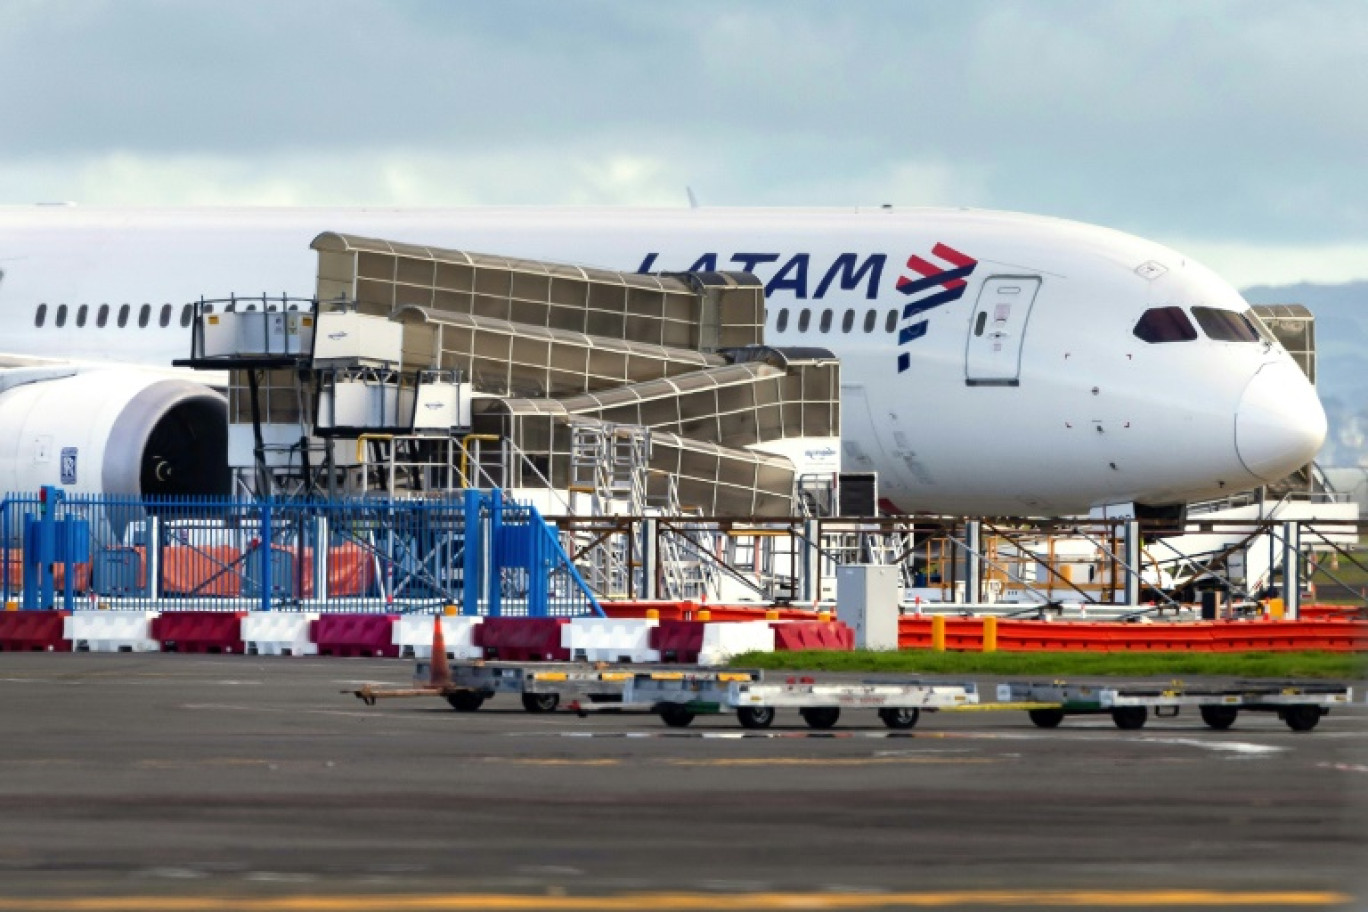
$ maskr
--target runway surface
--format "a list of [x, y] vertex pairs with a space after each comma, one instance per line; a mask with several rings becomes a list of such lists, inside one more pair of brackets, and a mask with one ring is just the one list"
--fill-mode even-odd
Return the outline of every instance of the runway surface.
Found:
[[436, 699], [390, 701], [371, 708], [339, 692], [368, 681], [407, 685], [411, 661], [205, 656], [2, 653], [0, 662], [0, 912], [12, 909], [613, 909], [1368, 908], [1368, 713], [1363, 703], [1332, 713], [1313, 733], [1294, 734], [1273, 716], [1245, 714], [1230, 732], [1210, 731], [1194, 718], [1152, 719], [1142, 731], [1119, 732], [1106, 717], [1072, 718], [1054, 732], [1035, 729], [1022, 713], [925, 714], [912, 732], [887, 732], [872, 713], [846, 713], [833, 733], [811, 733], [792, 712], [761, 736], [744, 736], [732, 716], [701, 717], [689, 730], [670, 730], [649, 714], [529, 715], [510, 697], [497, 697], [475, 714], [458, 714]]

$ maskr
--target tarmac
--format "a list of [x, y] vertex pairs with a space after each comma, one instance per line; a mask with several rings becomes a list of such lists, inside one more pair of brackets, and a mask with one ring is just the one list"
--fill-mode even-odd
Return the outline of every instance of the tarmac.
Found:
[[1036, 729], [1021, 712], [925, 714], [910, 732], [886, 731], [872, 712], [848, 712], [831, 732], [812, 732], [790, 711], [767, 732], [744, 732], [731, 715], [703, 716], [687, 729], [670, 729], [648, 713], [528, 715], [513, 697], [497, 696], [476, 713], [455, 713], [439, 698], [383, 701], [372, 708], [341, 692], [368, 682], [407, 686], [413, 661], [150, 654], [0, 654], [0, 912], [13, 909], [168, 910], [554, 909], [1241, 908], [1368, 909], [1368, 705], [1336, 709], [1311, 733], [1293, 733], [1272, 715], [1243, 715], [1229, 732], [1211, 731], [1192, 715], [1150, 720], [1140, 731], [1119, 731], [1107, 717], [1070, 718], [1057, 730]]

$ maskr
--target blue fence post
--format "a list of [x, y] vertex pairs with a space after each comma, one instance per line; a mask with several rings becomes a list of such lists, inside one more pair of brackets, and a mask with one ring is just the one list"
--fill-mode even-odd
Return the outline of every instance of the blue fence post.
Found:
[[6, 603], [2, 608], [7, 606], [11, 590], [10, 569], [11, 546], [10, 529], [10, 512], [11, 499], [7, 497], [0, 504], [0, 537], [3, 541], [3, 568], [0, 568], [0, 585], [3, 589], [3, 599]]
[[271, 590], [273, 581], [271, 576], [272, 528], [273, 498], [269, 495], [259, 506], [260, 514], [259, 533], [261, 541], [260, 558], [260, 603], [259, 607], [261, 611], [270, 611], [272, 606]]
[[476, 489], [467, 488], [463, 493], [463, 565], [462, 592], [463, 614], [474, 616], [479, 614], [480, 572], [480, 544], [479, 540], [480, 526], [479, 518], [480, 494]]
[[489, 559], [489, 570], [486, 581], [487, 591], [488, 614], [492, 617], [502, 617], [501, 597], [503, 578], [502, 569], [505, 559], [502, 537], [503, 511], [502, 491], [495, 487], [489, 494], [489, 515], [487, 524], [488, 532], [487, 538]]
[[534, 521], [530, 506], [524, 515], [524, 526], [523, 535], [528, 545], [528, 616], [539, 617], [549, 617], [548, 591], [549, 587], [549, 563], [546, 545], [546, 534], [543, 523]]

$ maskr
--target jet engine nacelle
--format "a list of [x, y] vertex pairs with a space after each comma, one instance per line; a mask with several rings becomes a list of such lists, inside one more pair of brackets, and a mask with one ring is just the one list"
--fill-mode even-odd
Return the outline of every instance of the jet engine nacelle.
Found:
[[0, 394], [0, 492], [34, 492], [44, 485], [58, 486], [70, 493], [138, 497], [228, 494], [231, 478], [227, 464], [227, 404], [224, 396], [200, 384], [127, 370], [100, 369], [15, 385]]

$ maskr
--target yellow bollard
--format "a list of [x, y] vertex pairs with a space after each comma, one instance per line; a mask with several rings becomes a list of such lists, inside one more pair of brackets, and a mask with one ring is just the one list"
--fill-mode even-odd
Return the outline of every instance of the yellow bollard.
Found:
[[1269, 607], [1269, 613], [1271, 618], [1281, 620], [1285, 615], [1285, 604], [1283, 599], [1279, 597], [1275, 597], [1270, 600]]
[[944, 615], [932, 615], [931, 622], [931, 647], [933, 651], [940, 652], [946, 651], [946, 631], [945, 633], [946, 621]]
[[706, 622], [711, 620], [711, 613], [709, 609], [701, 608], [695, 612], [695, 619], [698, 621], [702, 621]]
[[19, 611], [19, 605], [18, 601], [12, 600], [6, 602], [4, 611]]
[[460, 610], [459, 606], [452, 604], [444, 605], [443, 613], [447, 616], [455, 616], [459, 614]]
[[818, 612], [818, 620], [825, 623], [829, 623], [832, 619], [831, 611], [823, 610]]
[[660, 616], [659, 608], [650, 608], [646, 610], [645, 615], [646, 619], [653, 619], [658, 620]]
[[985, 616], [983, 622], [982, 641], [983, 639], [982, 651], [986, 653], [989, 652], [996, 652], [998, 647], [997, 638], [998, 618], [995, 616]]
[[776, 621], [780, 619], [780, 614], [778, 610], [771, 609], [765, 611], [765, 620]]

